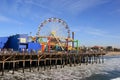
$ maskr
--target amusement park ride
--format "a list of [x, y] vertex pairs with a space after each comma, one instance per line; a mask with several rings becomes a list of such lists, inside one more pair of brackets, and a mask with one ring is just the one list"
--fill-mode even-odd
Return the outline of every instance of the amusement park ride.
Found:
[[[70, 35], [70, 30], [66, 22], [60, 19], [56, 18], [50, 18], [42, 22], [38, 28], [38, 32], [37, 32], [36, 36], [29, 36], [26, 34], [18, 34], [8, 37], [1, 37], [0, 40], [0, 73], [1, 71], [3, 76], [4, 74], [4, 70], [8, 68], [8, 72], [11, 68], [13, 70], [12, 73], [13, 74], [16, 69], [22, 68], [23, 74], [26, 67], [29, 67], [30, 73], [32, 69], [31, 67], [33, 67], [37, 66], [39, 72], [39, 68], [41, 65], [41, 68], [44, 67], [44, 71], [48, 65], [51, 70], [51, 68], [54, 64], [56, 69], [57, 67], [57, 65], [61, 65], [61, 68], [69, 64], [71, 67], [73, 63], [75, 67], [76, 64], [87, 63], [85, 64], [92, 63], [103, 63], [104, 61], [103, 55], [107, 54], [106, 53], [106, 52], [100, 49], [97, 49], [100, 47], [95, 47], [92, 49], [82, 49], [82, 48], [79, 50], [78, 40], [74, 40], [74, 32], [72, 32], [72, 38]], [[65, 54], [67, 53], [73, 53], [71, 54]], [[76, 43], [76, 46], [73, 45]], [[6, 65], [8, 66], [5, 66]]]
[[[37, 32], [36, 36], [30, 36], [30, 40], [31, 38], [32, 42], [36, 42], [41, 44], [41, 52], [45, 52], [58, 51], [66, 51], [66, 52], [74, 50], [75, 52], [75, 49], [78, 53], [78, 40], [74, 40], [74, 32], [72, 32], [72, 39], [70, 36], [70, 30], [66, 22], [60, 19], [56, 18], [48, 18], [48, 19], [43, 21], [38, 28], [38, 32]], [[74, 43], [76, 43], [76, 45], [74, 48]]]

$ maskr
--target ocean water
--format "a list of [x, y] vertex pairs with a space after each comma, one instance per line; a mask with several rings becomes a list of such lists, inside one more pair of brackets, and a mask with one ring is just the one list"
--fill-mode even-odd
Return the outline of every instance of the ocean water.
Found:
[[120, 80], [120, 56], [110, 56], [112, 57], [108, 56], [110, 57], [105, 57], [105, 63], [101, 65], [97, 65], [99, 68], [96, 69], [101, 69], [100, 72], [102, 73], [97, 73], [93, 74], [85, 79], [86, 80]]
[[106, 56], [105, 59], [104, 63], [100, 64], [95, 64], [97, 63], [92, 64], [88, 64], [88, 65], [85, 64], [70, 67], [69, 65], [64, 67], [65, 68], [60, 68], [60, 67], [59, 65], [57, 69], [54, 68], [56, 67], [52, 67], [52, 69], [50, 70], [48, 69], [44, 71], [42, 68], [40, 71], [39, 70], [38, 72], [36, 68], [32, 69], [32, 72], [29, 72], [29, 69], [26, 69], [24, 74], [23, 75], [22, 70], [16, 71], [15, 70], [15, 74], [11, 74], [12, 72], [13, 71], [6, 72], [4, 76], [0, 76], [0, 80], [120, 80], [120, 56], [112, 56], [110, 57]]

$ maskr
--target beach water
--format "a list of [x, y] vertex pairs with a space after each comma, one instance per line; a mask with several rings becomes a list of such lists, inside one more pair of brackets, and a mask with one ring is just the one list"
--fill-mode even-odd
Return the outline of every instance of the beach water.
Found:
[[101, 65], [97, 65], [94, 67], [99, 67], [95, 70], [99, 70], [98, 74], [97, 72], [94, 73], [90, 76], [85, 79], [86, 80], [120, 80], [120, 56], [112, 56], [110, 57], [106, 57], [105, 59], [105, 63]]
[[52, 67], [52, 69], [50, 70], [48, 69], [44, 71], [42, 68], [39, 72], [35, 67], [32, 71], [33, 72], [29, 72], [29, 69], [26, 69], [24, 74], [23, 75], [22, 70], [16, 71], [15, 70], [15, 74], [11, 74], [12, 72], [13, 71], [6, 72], [4, 76], [0, 76], [0, 80], [120, 80], [120, 56], [106, 56], [104, 59], [104, 63], [99, 64], [93, 63], [95, 64], [89, 64], [87, 65], [85, 64], [70, 67], [69, 65], [64, 67], [65, 68], [60, 68], [60, 67], [59, 65], [57, 69], [54, 68], [56, 67]]

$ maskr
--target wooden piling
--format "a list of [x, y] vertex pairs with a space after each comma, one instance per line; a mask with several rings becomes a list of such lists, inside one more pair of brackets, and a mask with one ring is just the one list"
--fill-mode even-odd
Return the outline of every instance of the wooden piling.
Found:
[[57, 70], [57, 59], [55, 59], [55, 67]]
[[64, 54], [63, 56], [63, 60], [62, 58], [63, 64], [63, 68], [65, 65], [66, 60], [64, 59], [66, 59]]
[[69, 61], [70, 67], [72, 67], [72, 63], [70, 55], [69, 57]]
[[99, 63], [101, 63], [100, 59], [100, 55], [98, 56], [99, 60]]
[[25, 62], [25, 54], [23, 49], [23, 62], [22, 60], [23, 66], [23, 72], [24, 74]]
[[79, 63], [81, 66], [81, 56], [79, 54]]
[[61, 68], [62, 68], [63, 62], [62, 58], [63, 60], [62, 55], [61, 53], [60, 58], [61, 58], [60, 61]]
[[95, 54], [95, 62], [97, 65], [97, 54]]
[[32, 52], [30, 55], [30, 66], [29, 71], [31, 72], [32, 60]]
[[61, 57], [60, 61], [61, 69], [63, 66], [63, 61]]
[[88, 65], [88, 56], [87, 54], [85, 60], [86, 58], [86, 65]]
[[104, 58], [102, 53], [102, 63], [104, 63]]
[[92, 65], [94, 62], [94, 55], [92, 55]]
[[67, 65], [69, 61], [69, 58], [68, 53], [66, 57], [65, 64]]
[[51, 61], [52, 55], [50, 53], [50, 57], [49, 66], [51, 70], [51, 65], [52, 59]]
[[8, 62], [8, 69], [7, 67], [8, 71], [9, 73], [10, 66], [10, 62]]
[[46, 70], [46, 59], [44, 59], [44, 70]]
[[14, 74], [15, 66], [15, 55], [12, 56], [14, 56], [13, 59], [13, 70], [12, 74]]
[[74, 54], [73, 59], [74, 66], [76, 66], [76, 58], [75, 60], [76, 56]]
[[13, 70], [12, 74], [14, 74], [15, 68], [15, 60], [13, 63]]
[[94, 64], [96, 61], [96, 57], [94, 53]]
[[38, 63], [37, 67], [38, 65], [38, 72], [39, 70], [39, 59], [37, 63]]
[[[90, 54], [86, 53], [77, 53], [79, 54], [73, 53], [72, 54], [66, 53], [46, 53], [42, 54], [42, 53], [39, 55], [30, 53], [30, 54], [27, 53], [26, 55], [23, 51], [23, 54], [17, 53], [19, 54], [0, 54], [1, 59], [0, 63], [1, 61], [0, 66], [1, 64], [2, 75], [4, 75], [4, 69], [6, 69], [5, 65], [8, 65], [8, 72], [9, 70], [9, 69], [11, 66], [13, 71], [11, 72], [14, 74], [16, 68], [22, 67], [23, 70], [23, 74], [24, 72], [25, 67], [28, 67], [26, 64], [26, 62], [30, 62], [29, 63], [29, 69], [31, 73], [32, 65], [33, 65], [32, 62], [35, 61], [36, 66], [38, 69], [39, 72], [39, 67], [42, 66], [40, 67], [44, 66], [44, 70], [46, 70], [46, 66], [51, 69], [52, 65], [55, 66], [56, 69], [59, 62], [61, 68], [68, 64], [68, 65], [72, 66], [72, 63], [75, 67], [77, 64], [81, 65], [83, 63], [87, 64], [89, 63], [93, 63], [98, 62], [96, 63], [100, 62], [98, 63], [102, 62], [103, 64], [104, 60], [103, 55], [105, 54], [101, 53], [97, 53], [99, 54], [93, 53]], [[21, 64], [19, 65], [18, 63], [20, 62]], [[21, 65], [22, 63], [22, 66]], [[18, 67], [17, 66], [18, 64]]]
[[65, 65], [65, 59], [63, 57], [62, 61], [63, 69]]
[[3, 60], [2, 67], [2, 77], [4, 74], [4, 68], [5, 62]]
[[23, 72], [24, 74], [25, 63], [25, 59], [23, 62]]

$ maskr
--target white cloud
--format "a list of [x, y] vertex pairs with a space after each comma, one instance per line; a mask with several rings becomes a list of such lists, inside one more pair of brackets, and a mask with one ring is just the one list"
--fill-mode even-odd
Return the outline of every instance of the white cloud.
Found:
[[109, 38], [113, 39], [111, 38], [116, 39], [120, 39], [120, 37], [117, 35], [111, 35], [111, 33], [103, 30], [97, 29], [98, 30], [94, 29], [96, 30], [92, 29], [94, 30], [92, 31], [87, 32], [90, 33], [90, 34], [98, 36], [108, 38]]
[[91, 27], [86, 27], [84, 30], [85, 32], [93, 35], [100, 36], [105, 36], [103, 35], [107, 34], [107, 32], [103, 30]]
[[74, 31], [78, 33], [88, 34], [88, 35], [101, 37], [102, 38], [108, 38], [109, 40], [109, 38], [113, 39], [111, 38], [116, 39], [120, 39], [119, 35], [114, 35], [107, 30], [99, 29], [100, 28], [88, 27], [79, 27], [81, 28], [77, 29], [72, 28], [72, 31]]
[[[49, 1], [45, 0], [41, 1], [43, 0], [39, 1], [40, 0], [36, 1], [32, 0], [28, 0], [27, 2], [27, 0], [23, 3], [27, 4], [30, 4], [32, 6], [36, 6], [43, 9], [44, 10], [46, 10], [50, 13], [61, 14], [61, 12], [55, 9], [56, 6], [53, 7], [49, 5], [45, 4], [42, 3], [48, 3], [48, 1], [49, 3], [52, 2], [52, 1], [49, 2]], [[20, 2], [22, 3], [24, 2]], [[53, 2], [53, 3], [54, 3], [55, 2]]]
[[[3, 5], [0, 5], [0, 8], [1, 12], [5, 12], [3, 14], [7, 12], [7, 13], [11, 15], [15, 15], [23, 18], [28, 17], [31, 19], [32, 18], [32, 19], [36, 17], [37, 16], [44, 16], [49, 14], [51, 15], [55, 15], [59, 16], [64, 15], [62, 16], [67, 16], [68, 13], [71, 17], [74, 16], [74, 17], [78, 14], [88, 9], [88, 8], [92, 8], [98, 5], [106, 3], [108, 3], [106, 2], [110, 0], [49, 0], [51, 1], [47, 0], [15, 0], [14, 2], [10, 2], [12, 3], [8, 5], [8, 1], [4, 1]], [[32, 16], [31, 15], [32, 13]]]
[[26, 1], [22, 0], [24, 1], [20, 0], [22, 1], [16, 1], [15, 6], [17, 7], [15, 9], [17, 10], [20, 6], [19, 7], [20, 2], [22, 5], [26, 5], [27, 3], [27, 6], [28, 4], [27, 9], [31, 9], [29, 8], [28, 7], [31, 6], [35, 6], [39, 7], [43, 9], [41, 12], [44, 10], [46, 10], [50, 13], [54, 13], [59, 15], [60, 14], [64, 14], [64, 12], [66, 12], [70, 14], [73, 13], [78, 13], [88, 9], [89, 8], [95, 7], [95, 6], [109, 2], [111, 0], [58, 0], [60, 1], [56, 0], [50, 0], [52, 1], [46, 0], [24, 0]]
[[107, 1], [109, 0], [70, 0], [68, 1], [64, 0], [67, 1], [62, 4], [65, 6], [61, 6], [65, 8], [65, 10], [66, 10], [71, 13], [76, 13], [74, 14], [79, 13], [93, 7], [106, 3], [110, 1], [111, 0]]
[[10, 20], [8, 18], [4, 16], [0, 16], [0, 22], [8, 22]]
[[23, 24], [23, 23], [11, 18], [1, 15], [0, 16], [0, 22], [4, 22], [11, 23], [19, 24], [19, 25]]

